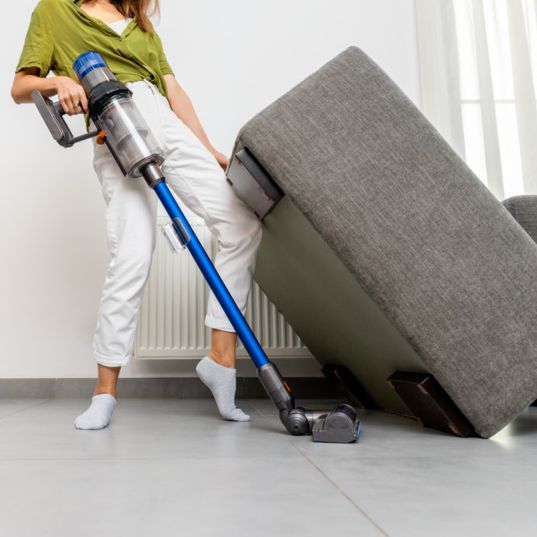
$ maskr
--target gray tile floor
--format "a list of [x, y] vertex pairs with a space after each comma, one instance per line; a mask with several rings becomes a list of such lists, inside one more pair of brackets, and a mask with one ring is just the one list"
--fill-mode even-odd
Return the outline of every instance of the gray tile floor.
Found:
[[358, 445], [325, 445], [311, 443], [310, 438], [294, 438], [284, 433], [268, 401], [254, 400], [240, 402], [254, 420], [247, 424], [225, 423], [217, 417], [211, 400], [121, 400], [110, 429], [96, 432], [75, 431], [71, 420], [87, 404], [85, 400], [0, 400], [0, 535], [8, 537], [165, 536], [258, 537], [288, 535], [295, 537], [392, 536], [396, 537], [491, 536], [521, 537], [537, 535], [537, 410], [531, 409], [491, 440], [467, 439], [463, 440], [419, 428], [413, 422], [381, 413], [363, 415], [364, 432]]

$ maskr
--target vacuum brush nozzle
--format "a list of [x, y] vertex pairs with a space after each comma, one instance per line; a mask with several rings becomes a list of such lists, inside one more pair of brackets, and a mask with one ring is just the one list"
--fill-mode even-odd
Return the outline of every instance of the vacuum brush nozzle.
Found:
[[311, 432], [313, 441], [317, 442], [332, 443], [352, 443], [358, 440], [361, 430], [361, 425], [357, 413], [353, 407], [347, 404], [340, 404], [333, 410], [319, 417], [314, 421]]
[[348, 404], [342, 403], [332, 410], [307, 410], [302, 407], [298, 407], [287, 410], [280, 411], [280, 417], [288, 432], [296, 436], [308, 434], [312, 434], [312, 440], [316, 442], [333, 443], [352, 443], [357, 441], [360, 433], [360, 422], [356, 410]]

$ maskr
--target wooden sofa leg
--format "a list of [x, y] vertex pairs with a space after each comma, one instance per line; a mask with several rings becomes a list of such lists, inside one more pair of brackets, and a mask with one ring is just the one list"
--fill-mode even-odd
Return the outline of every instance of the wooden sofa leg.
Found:
[[352, 374], [349, 369], [344, 366], [333, 364], [327, 364], [322, 369], [323, 374], [332, 381], [340, 395], [350, 404], [357, 408], [370, 410], [378, 408], [375, 402], [365, 389]]
[[387, 381], [423, 426], [452, 434], [461, 437], [467, 437], [473, 434], [474, 430], [472, 426], [432, 375], [425, 373], [396, 372], [387, 379]]

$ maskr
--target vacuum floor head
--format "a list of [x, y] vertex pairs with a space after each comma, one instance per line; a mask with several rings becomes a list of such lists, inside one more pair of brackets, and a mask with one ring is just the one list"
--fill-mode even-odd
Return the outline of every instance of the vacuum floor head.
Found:
[[317, 418], [312, 427], [312, 438], [314, 442], [335, 443], [349, 443], [356, 442], [359, 437], [361, 429], [361, 425], [356, 412], [354, 408], [347, 404], [341, 404], [333, 410]]

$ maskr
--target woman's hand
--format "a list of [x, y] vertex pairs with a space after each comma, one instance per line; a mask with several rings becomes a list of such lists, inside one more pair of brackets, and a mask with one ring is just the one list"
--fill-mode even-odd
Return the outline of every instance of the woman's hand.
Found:
[[71, 116], [85, 112], [88, 110], [88, 101], [84, 90], [82, 86], [69, 77], [57, 76], [52, 79], [54, 84], [59, 101], [60, 102], [65, 113]]
[[225, 172], [226, 171], [229, 163], [229, 158], [221, 152], [214, 150], [212, 152], [218, 163], [222, 168]]

